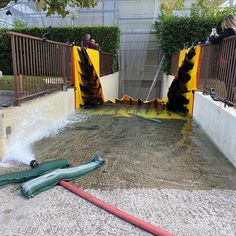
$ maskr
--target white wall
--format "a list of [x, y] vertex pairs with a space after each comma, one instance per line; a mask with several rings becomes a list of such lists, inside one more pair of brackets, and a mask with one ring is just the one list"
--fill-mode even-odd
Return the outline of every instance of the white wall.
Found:
[[167, 95], [168, 91], [171, 84], [174, 78], [174, 76], [170, 75], [163, 74], [163, 76], [161, 86], [162, 86], [161, 89], [161, 97], [159, 98], [164, 99], [168, 96]]
[[115, 99], [113, 98], [118, 98], [118, 94], [119, 80], [119, 74], [118, 72], [116, 73], [107, 75], [100, 78], [100, 80], [103, 91], [105, 101], [108, 100]]
[[[39, 98], [24, 102], [19, 106], [15, 107], [11, 107], [4, 109], [0, 110], [0, 161], [6, 152], [7, 146], [12, 136], [15, 135], [21, 134], [21, 139], [28, 138], [29, 134], [33, 134], [47, 129], [53, 125], [57, 121], [63, 118], [75, 110], [74, 105], [74, 90], [73, 88], [66, 91], [61, 91], [46, 95]], [[10, 130], [11, 134], [6, 133]]]
[[209, 95], [204, 95], [200, 92], [196, 92], [194, 98], [194, 104], [193, 119], [203, 128], [210, 138], [221, 151], [230, 161], [236, 168], [236, 109], [227, 107], [226, 109], [223, 103], [214, 101]]

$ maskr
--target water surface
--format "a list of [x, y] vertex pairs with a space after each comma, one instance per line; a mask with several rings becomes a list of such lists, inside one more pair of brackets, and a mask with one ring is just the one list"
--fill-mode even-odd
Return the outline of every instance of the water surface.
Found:
[[[104, 166], [90, 174], [72, 182], [81, 187], [86, 188], [104, 189], [127, 188], [174, 188], [190, 190], [195, 189], [210, 189], [214, 188], [225, 189], [236, 189], [236, 170], [232, 165], [216, 147], [212, 143], [201, 129], [193, 121], [175, 120], [163, 120], [162, 124], [147, 121], [138, 117], [124, 117], [112, 115], [92, 115], [82, 122], [70, 124], [56, 135], [40, 140], [34, 144], [33, 149], [39, 162], [51, 159], [62, 158], [67, 158], [71, 163], [73, 167], [85, 163], [95, 153], [102, 156], [106, 162]], [[75, 115], [80, 116], [81, 112]], [[89, 115], [88, 111], [85, 115]]]

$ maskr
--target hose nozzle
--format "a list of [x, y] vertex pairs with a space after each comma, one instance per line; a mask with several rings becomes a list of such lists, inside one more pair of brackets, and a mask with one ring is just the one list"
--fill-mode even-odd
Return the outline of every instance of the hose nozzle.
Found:
[[33, 168], [37, 167], [39, 164], [36, 160], [32, 160], [30, 163], [30, 166]]

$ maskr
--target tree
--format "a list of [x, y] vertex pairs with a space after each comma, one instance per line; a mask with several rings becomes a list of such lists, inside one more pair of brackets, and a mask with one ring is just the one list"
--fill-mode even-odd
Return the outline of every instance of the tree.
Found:
[[[0, 2], [0, 9], [6, 7], [11, 0], [3, 0], [1, 1]], [[13, 2], [17, 3], [15, 2], [18, 2], [14, 0]]]
[[[191, 4], [191, 15], [201, 16], [208, 15], [213, 15], [218, 12], [218, 7], [222, 1], [223, 0], [195, 0], [195, 2]], [[162, 15], [169, 16], [171, 16], [173, 12], [173, 10], [180, 10], [184, 8], [184, 0], [161, 0], [161, 11]]]
[[[47, 15], [51, 15], [57, 13], [63, 16], [65, 16], [69, 14], [69, 12], [67, 8], [68, 6], [72, 7], [87, 8], [91, 7], [95, 7], [97, 3], [97, 0], [57, 0], [59, 1], [51, 0], [32, 0], [36, 3], [37, 7], [38, 10], [41, 11], [47, 12]], [[0, 8], [2, 8], [6, 7], [11, 0], [2, 0], [0, 3]], [[14, 0], [12, 1], [16, 3], [20, 1], [18, 0]]]
[[196, 0], [196, 2], [192, 4], [191, 10], [191, 14], [194, 15], [203, 15], [201, 16], [208, 15], [213, 15], [218, 11], [218, 7], [222, 1], [223, 0]]
[[26, 28], [27, 27], [27, 23], [25, 21], [18, 18], [15, 18], [13, 22], [13, 28], [18, 29]]
[[173, 10], [179, 10], [184, 8], [184, 0], [161, 0], [160, 4], [161, 8], [161, 13], [162, 15], [171, 16], [173, 12]]

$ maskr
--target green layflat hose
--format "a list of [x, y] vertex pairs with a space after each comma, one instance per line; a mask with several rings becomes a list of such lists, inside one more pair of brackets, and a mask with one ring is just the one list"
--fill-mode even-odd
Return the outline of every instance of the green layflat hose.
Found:
[[92, 125], [90, 126], [72, 126], [65, 129], [65, 131], [75, 131], [90, 130], [96, 130], [100, 128], [98, 125]]
[[71, 180], [78, 178], [96, 169], [102, 165], [105, 161], [100, 157], [97, 155], [93, 155], [92, 159], [87, 163], [83, 165], [76, 167], [63, 169], [59, 169], [26, 182], [21, 185], [21, 190], [26, 197], [31, 198], [40, 193], [51, 188], [57, 184], [62, 180], [68, 181]]
[[46, 161], [34, 168], [30, 170], [23, 171], [10, 173], [6, 174], [0, 176], [0, 188], [4, 186], [12, 184], [21, 183], [29, 180], [39, 176], [43, 174], [47, 173], [60, 168], [64, 168], [70, 166], [70, 164], [67, 160], [63, 159], [58, 159], [56, 160]]
[[160, 120], [159, 119], [147, 118], [143, 116], [136, 114], [134, 116], [144, 120], [157, 123], [161, 124], [164, 123]]

